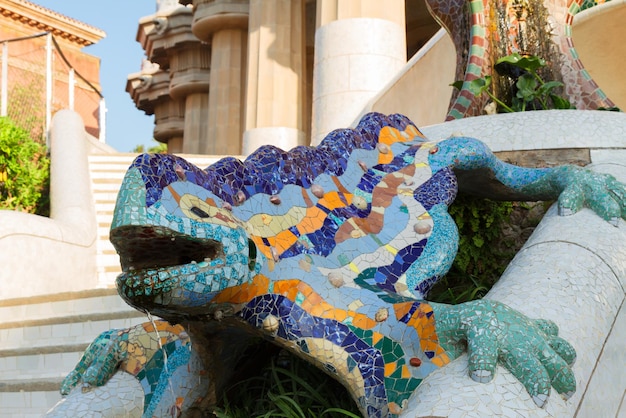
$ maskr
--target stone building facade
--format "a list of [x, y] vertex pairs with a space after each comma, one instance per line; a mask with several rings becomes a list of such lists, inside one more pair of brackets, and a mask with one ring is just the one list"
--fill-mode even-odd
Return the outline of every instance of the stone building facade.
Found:
[[[299, 145], [316, 144], [328, 131], [350, 125], [374, 96], [401, 71], [408, 58], [434, 35], [439, 28], [422, 1], [406, 0], [379, 1], [375, 0], [280, 0], [272, 1], [250, 0], [184, 0], [158, 2], [157, 13], [140, 19], [137, 38], [149, 58], [140, 72], [128, 76], [127, 89], [139, 109], [155, 116], [154, 138], [167, 144], [170, 152], [218, 155], [246, 155], [262, 144], [271, 144], [286, 149]], [[442, 120], [428, 120], [417, 123], [434, 123]]]

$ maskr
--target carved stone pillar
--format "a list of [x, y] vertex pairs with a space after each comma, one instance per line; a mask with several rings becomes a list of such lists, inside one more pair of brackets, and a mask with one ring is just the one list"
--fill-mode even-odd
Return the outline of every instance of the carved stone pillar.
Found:
[[173, 99], [185, 100], [185, 123], [183, 143], [183, 153], [198, 154], [204, 153], [204, 144], [209, 140], [207, 119], [208, 107], [208, 102], [210, 55], [209, 47], [198, 42], [186, 44], [176, 49], [171, 51], [170, 62], [170, 94]]
[[211, 63], [210, 86], [208, 101], [208, 113], [207, 140], [202, 143], [201, 152], [207, 154], [240, 155], [244, 120], [245, 77], [247, 52], [248, 0], [195, 0], [192, 31], [201, 40], [211, 44]]
[[317, 5], [317, 21], [316, 25], [313, 100], [312, 143], [317, 144], [329, 132], [338, 128], [346, 128], [356, 120], [365, 106], [406, 63], [405, 0], [318, 0]]
[[307, 119], [305, 113], [306, 82], [305, 71], [305, 0], [278, 0], [272, 1], [250, 0], [250, 13], [248, 47], [248, 67], [246, 105], [246, 118], [243, 148], [244, 156], [264, 144], [271, 144], [286, 149], [305, 143], [305, 123]]
[[130, 94], [136, 106], [147, 114], [155, 117], [154, 139], [168, 145], [168, 151], [175, 153], [182, 152], [182, 146], [184, 126], [184, 102], [170, 98], [169, 85], [170, 79], [169, 72], [160, 70], [157, 64], [145, 65], [140, 72], [129, 75], [126, 87], [126, 91]]
[[184, 127], [185, 105], [184, 101], [172, 99], [168, 97], [163, 100], [158, 100], [154, 105], [155, 123], [154, 138], [158, 141], [168, 143], [168, 152], [173, 153], [183, 153], [183, 147]]
[[[173, 141], [170, 151], [194, 154], [202, 153], [202, 145], [208, 138], [207, 125], [210, 55], [210, 47], [198, 40], [191, 31], [193, 13], [190, 7], [179, 6], [160, 9], [156, 14], [140, 19], [140, 28], [138, 34], [138, 39], [151, 62], [159, 64], [162, 70], [169, 72], [169, 93], [174, 102], [164, 105], [159, 108], [168, 119], [184, 109], [184, 125], [182, 140]], [[155, 120], [155, 138], [159, 132], [167, 131], [167, 129], [160, 129], [158, 125], [159, 121]]]

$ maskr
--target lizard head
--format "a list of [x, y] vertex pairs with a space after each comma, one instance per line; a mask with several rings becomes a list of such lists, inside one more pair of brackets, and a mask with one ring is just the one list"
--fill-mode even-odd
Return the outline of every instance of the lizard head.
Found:
[[[118, 291], [130, 305], [166, 318], [209, 314], [222, 299], [215, 297], [226, 289], [251, 283], [256, 276], [276, 281], [300, 269], [307, 272], [315, 264], [309, 278], [333, 276], [329, 269], [336, 269], [359, 286], [372, 286], [384, 293], [397, 292], [403, 283], [368, 283], [379, 279], [360, 274], [357, 278], [349, 260], [381, 252], [379, 260], [401, 270], [395, 277], [401, 277], [421, 253], [431, 231], [419, 232], [407, 221], [417, 216], [419, 224], [431, 222], [427, 211], [441, 201], [431, 202], [434, 191], [444, 188], [448, 197], [454, 188], [444, 169], [433, 175], [426, 160], [436, 149], [407, 118], [400, 115], [369, 114], [364, 117], [356, 128], [332, 131], [317, 147], [298, 146], [287, 152], [270, 145], [262, 146], [243, 161], [230, 157], [224, 158], [203, 170], [176, 156], [144, 154], [138, 157], [129, 168], [118, 196], [110, 238], [120, 257], [123, 270], [117, 281]], [[399, 238], [388, 242], [396, 246], [382, 245], [378, 235]], [[423, 269], [428, 279], [437, 275], [429, 269]], [[395, 251], [408, 255], [387, 259]]]
[[126, 173], [117, 200], [110, 235], [111, 241], [119, 255], [123, 272], [117, 279], [117, 286], [120, 294], [132, 307], [164, 317], [207, 314], [207, 306], [220, 290], [247, 282], [259, 271], [263, 261], [257, 254], [255, 245], [249, 238], [244, 224], [233, 215], [231, 203], [217, 196], [202, 186], [207, 180], [205, 172], [176, 156], [143, 154], [137, 158]]

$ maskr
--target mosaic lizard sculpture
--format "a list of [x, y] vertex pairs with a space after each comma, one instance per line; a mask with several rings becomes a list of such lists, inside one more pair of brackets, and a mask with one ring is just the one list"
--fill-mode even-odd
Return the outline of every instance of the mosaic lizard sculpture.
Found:
[[[571, 166], [551, 168], [521, 168], [499, 161], [480, 140], [456, 136], [437, 142], [429, 142], [404, 115], [367, 114], [355, 129], [335, 130], [317, 147], [298, 147], [288, 152], [264, 145], [244, 162], [226, 157], [204, 171], [175, 156], [142, 154], [131, 164], [119, 193], [110, 238], [119, 253], [124, 272], [116, 279], [120, 295], [133, 307], [185, 326], [205, 366], [212, 394], [221, 391], [248, 338], [260, 335], [318, 366], [345, 385], [365, 417], [401, 416], [405, 404], [423, 378], [467, 349], [471, 379], [483, 382], [492, 380], [498, 360], [517, 377], [540, 408], [547, 402], [551, 387], [567, 398], [575, 391], [575, 378], [569, 366], [576, 359], [573, 346], [558, 336], [556, 326], [549, 321], [531, 319], [495, 301], [479, 300], [455, 306], [425, 302], [429, 290], [448, 270], [458, 250], [458, 231], [447, 209], [456, 196], [458, 186], [477, 192], [468, 176], [481, 177], [480, 192], [493, 198], [531, 200], [558, 199], [561, 214], [575, 213], [585, 204], [609, 222], [626, 218], [626, 188], [612, 177]], [[63, 386], [65, 393], [80, 382], [86, 387], [105, 383], [119, 362], [127, 364], [125, 350], [129, 330], [105, 334], [106, 348], [97, 339]], [[163, 390], [162, 363], [151, 383], [144, 383], [147, 407], [158, 402]], [[172, 369], [164, 378], [177, 391], [195, 378], [193, 373], [179, 381], [172, 381]], [[178, 409], [192, 408], [196, 400], [180, 395]], [[216, 401], [211, 394], [195, 406]], [[143, 414], [152, 417], [154, 407]]]

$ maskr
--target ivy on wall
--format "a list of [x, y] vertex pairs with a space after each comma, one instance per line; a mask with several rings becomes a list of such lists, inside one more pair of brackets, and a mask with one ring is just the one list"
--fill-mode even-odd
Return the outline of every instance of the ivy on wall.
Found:
[[502, 202], [460, 194], [448, 210], [455, 221], [459, 230], [459, 250], [452, 266], [447, 275], [433, 287], [427, 299], [433, 301], [456, 304], [480, 298], [495, 284], [516, 252], [515, 243], [502, 241], [502, 232], [506, 225], [511, 222], [511, 216], [514, 206], [512, 202]]

